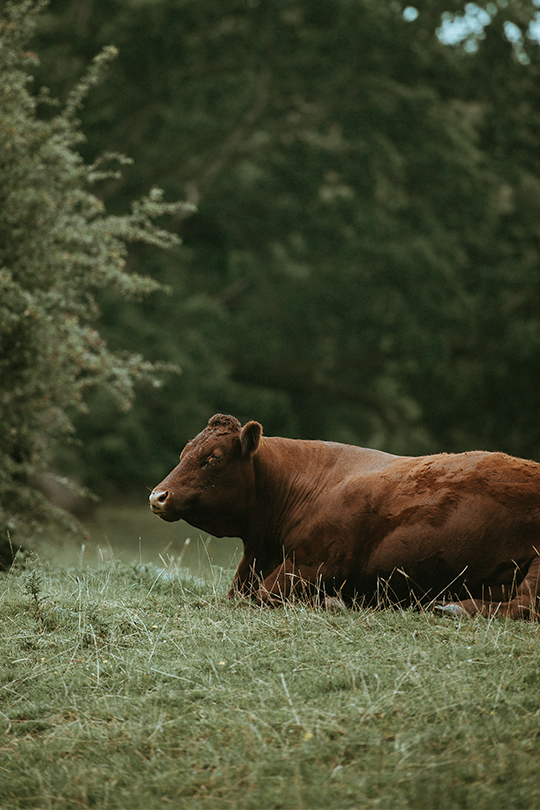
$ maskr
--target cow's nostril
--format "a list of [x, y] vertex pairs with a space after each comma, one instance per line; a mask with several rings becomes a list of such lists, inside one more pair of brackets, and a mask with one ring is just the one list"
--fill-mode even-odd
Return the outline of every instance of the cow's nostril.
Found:
[[151, 506], [158, 505], [163, 506], [167, 500], [169, 494], [167, 490], [163, 490], [159, 491], [153, 491], [150, 496], [150, 502]]

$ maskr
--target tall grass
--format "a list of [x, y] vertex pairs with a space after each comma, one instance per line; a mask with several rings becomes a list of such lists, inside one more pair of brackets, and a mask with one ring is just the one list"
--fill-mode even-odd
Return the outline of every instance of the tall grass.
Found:
[[53, 570], [43, 567], [5, 576], [0, 582], [0, 735], [0, 807], [5, 808], [486, 808], [540, 808], [539, 767], [540, 741], [540, 626], [503, 620], [463, 619], [406, 611], [368, 611], [328, 613], [297, 604], [274, 610], [225, 599], [232, 572], [215, 571], [207, 581], [152, 566], [127, 566], [111, 561], [97, 570]]

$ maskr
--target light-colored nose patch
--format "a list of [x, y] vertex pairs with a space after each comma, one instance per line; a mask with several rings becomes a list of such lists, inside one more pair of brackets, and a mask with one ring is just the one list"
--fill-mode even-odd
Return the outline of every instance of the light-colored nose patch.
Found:
[[150, 506], [153, 512], [157, 512], [161, 511], [164, 506], [168, 496], [168, 492], [164, 490], [154, 490], [149, 497]]

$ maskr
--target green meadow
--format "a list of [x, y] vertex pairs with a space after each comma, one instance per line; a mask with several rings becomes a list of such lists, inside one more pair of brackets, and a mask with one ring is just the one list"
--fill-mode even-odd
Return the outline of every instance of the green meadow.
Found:
[[413, 611], [319, 611], [299, 603], [273, 610], [225, 598], [233, 571], [213, 567], [201, 579], [174, 565], [128, 564], [112, 559], [95, 568], [81, 566], [61, 569], [35, 559], [25, 568], [0, 576], [0, 682], [0, 807], [5, 808], [404, 808], [540, 808], [540, 625], [503, 620], [463, 619]]

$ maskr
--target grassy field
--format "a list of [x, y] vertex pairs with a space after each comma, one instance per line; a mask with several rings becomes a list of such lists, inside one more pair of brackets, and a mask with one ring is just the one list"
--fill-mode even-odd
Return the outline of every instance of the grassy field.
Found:
[[2, 575], [0, 582], [0, 723], [1, 729], [0, 808], [372, 808], [540, 808], [540, 627], [532, 624], [395, 611], [321, 612], [298, 604], [273, 611], [225, 597], [232, 572], [214, 571], [207, 581], [150, 565], [127, 565], [111, 560], [98, 569], [53, 569], [36, 561], [28, 570]]
[[95, 566], [112, 557], [123, 562], [130, 562], [134, 559], [141, 563], [160, 562], [160, 558], [167, 560], [173, 557], [193, 573], [204, 576], [211, 566], [236, 568], [241, 557], [243, 545], [241, 540], [228, 538], [215, 539], [182, 521], [167, 523], [156, 518], [143, 499], [116, 504], [101, 503], [83, 524], [89, 536], [83, 550], [79, 542], [66, 539], [60, 548], [55, 534], [50, 535], [47, 552], [51, 558], [61, 562], [65, 566], [71, 564]]

